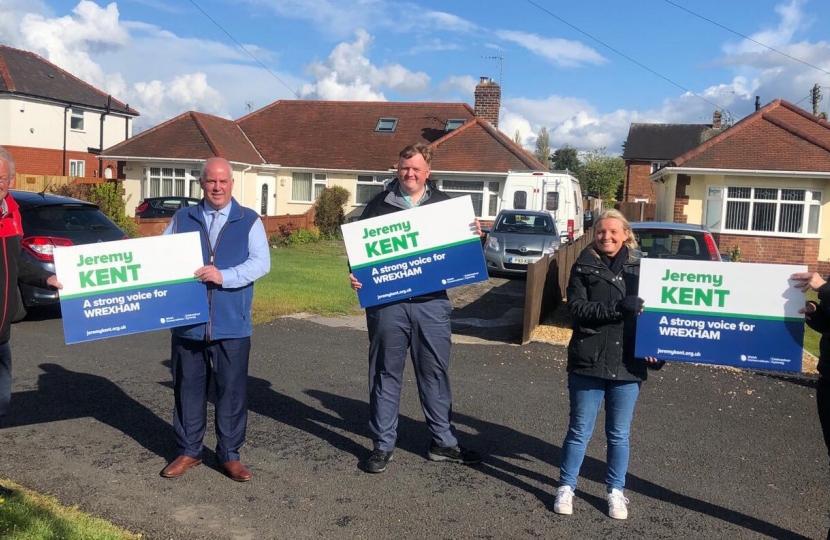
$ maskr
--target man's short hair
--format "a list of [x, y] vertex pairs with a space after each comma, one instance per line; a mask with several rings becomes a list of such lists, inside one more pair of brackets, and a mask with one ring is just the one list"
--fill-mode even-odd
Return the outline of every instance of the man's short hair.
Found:
[[4, 148], [0, 145], [0, 161], [6, 161], [9, 165], [10, 177], [14, 179], [15, 173], [15, 165], [14, 160], [10, 153]]
[[431, 161], [433, 154], [433, 149], [429, 145], [422, 143], [416, 143], [406, 146], [399, 154], [399, 158], [402, 160], [411, 158], [419, 154], [422, 156], [428, 167], [431, 166]]

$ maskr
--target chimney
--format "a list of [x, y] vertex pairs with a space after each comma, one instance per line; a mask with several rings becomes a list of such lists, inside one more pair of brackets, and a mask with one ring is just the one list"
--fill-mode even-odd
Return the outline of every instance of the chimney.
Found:
[[755, 111], [758, 111], [761, 107], [760, 100], [760, 96], [755, 96]]
[[474, 95], [475, 99], [475, 113], [477, 117], [490, 123], [493, 127], [497, 128], [499, 119], [501, 91], [500, 86], [488, 77], [481, 77], [480, 83], [476, 86]]
[[715, 129], [720, 129], [721, 127], [722, 113], [720, 110], [715, 110], [713, 114], [712, 128]]

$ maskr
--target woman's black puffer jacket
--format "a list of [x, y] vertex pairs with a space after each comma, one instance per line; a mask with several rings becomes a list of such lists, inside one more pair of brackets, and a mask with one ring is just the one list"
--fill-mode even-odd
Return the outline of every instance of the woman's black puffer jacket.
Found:
[[624, 315], [620, 309], [620, 303], [625, 296], [638, 296], [640, 252], [633, 249], [628, 251], [628, 259], [619, 275], [615, 275], [601, 259], [593, 243], [582, 251], [571, 270], [567, 292], [568, 307], [572, 320], [573, 334], [568, 347], [568, 357], [567, 372], [575, 374], [622, 381], [646, 381], [648, 371], [646, 361], [634, 357], [634, 347], [637, 314]]

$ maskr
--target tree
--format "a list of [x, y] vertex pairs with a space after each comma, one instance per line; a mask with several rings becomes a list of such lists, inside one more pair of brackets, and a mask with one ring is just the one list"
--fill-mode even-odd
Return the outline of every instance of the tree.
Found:
[[514, 134], [513, 141], [520, 146], [523, 146], [523, 138], [519, 129], [517, 128]]
[[582, 166], [579, 160], [577, 149], [569, 144], [565, 144], [554, 152], [552, 158], [552, 163], [551, 168], [554, 170], [568, 170], [575, 176], [579, 177], [579, 172]]
[[581, 168], [580, 180], [584, 196], [599, 196], [604, 199], [611, 199], [615, 197], [619, 187], [624, 180], [625, 168], [624, 160], [620, 157], [608, 156], [605, 152], [605, 148], [599, 148], [588, 153]]
[[539, 131], [536, 141], [536, 149], [533, 155], [549, 169], [550, 163], [551, 152], [550, 149], [550, 138], [546, 127], [542, 127]]
[[349, 200], [350, 194], [346, 189], [340, 186], [332, 186], [324, 189], [318, 198], [315, 209], [314, 223], [324, 237], [331, 238], [335, 238], [339, 237], [340, 231], [340, 227], [345, 220], [344, 207]]

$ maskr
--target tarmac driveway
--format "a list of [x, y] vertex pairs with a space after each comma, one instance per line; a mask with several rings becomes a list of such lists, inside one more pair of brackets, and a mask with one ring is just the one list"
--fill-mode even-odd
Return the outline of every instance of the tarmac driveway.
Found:
[[[0, 433], [0, 474], [152, 539], [333, 539], [730, 538], [823, 538], [827, 527], [828, 493], [827, 459], [814, 410], [813, 381], [672, 363], [646, 383], [632, 430], [632, 458], [626, 493], [631, 500], [629, 521], [618, 522], [605, 517], [603, 427], [600, 421], [584, 464], [573, 516], [556, 516], [552, 511], [560, 448], [568, 421], [563, 347], [537, 343], [522, 347], [508, 344], [455, 344], [452, 363], [455, 419], [462, 443], [486, 453], [483, 465], [474, 468], [425, 460], [428, 439], [411, 370], [407, 372], [395, 458], [385, 473], [373, 476], [359, 471], [356, 464], [367, 453], [366, 336], [364, 331], [287, 318], [256, 327], [252, 354], [248, 442], [241, 455], [255, 475], [252, 483], [236, 484], [219, 473], [213, 451], [206, 452], [206, 464], [173, 481], [157, 474], [174, 454], [168, 334], [161, 332], [65, 346], [59, 318], [15, 324], [12, 342], [15, 360], [13, 411]], [[215, 443], [209, 425], [207, 447]]]

